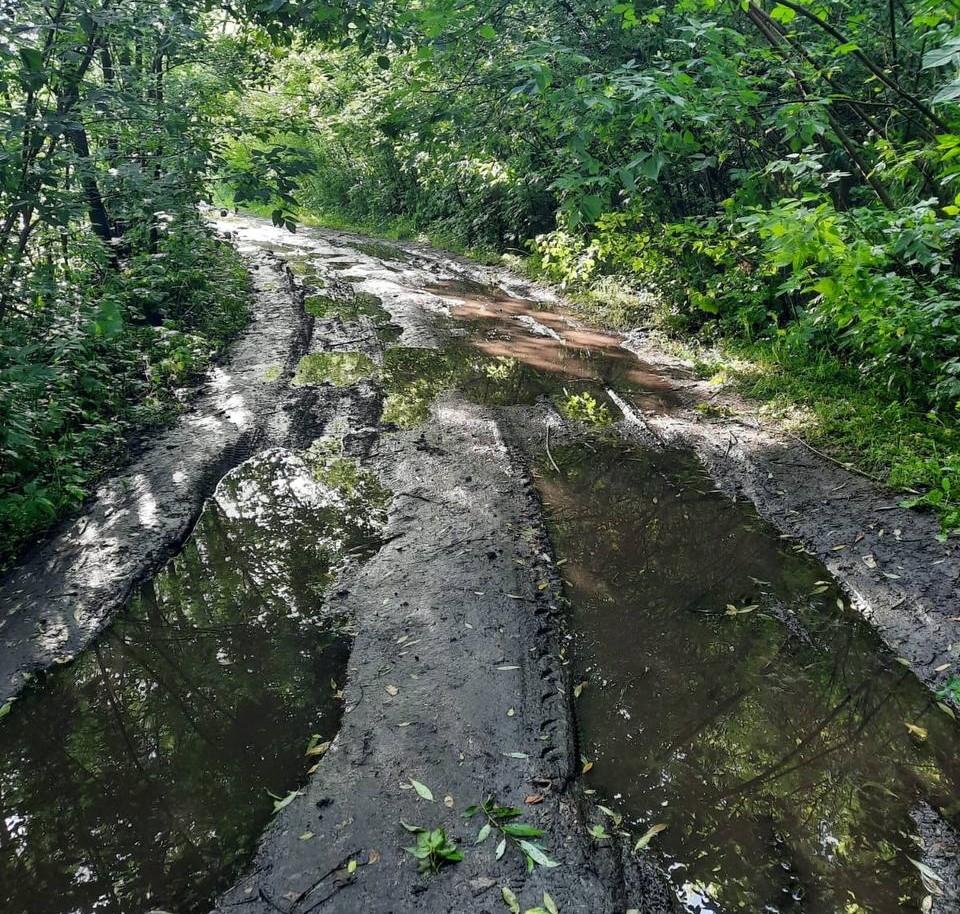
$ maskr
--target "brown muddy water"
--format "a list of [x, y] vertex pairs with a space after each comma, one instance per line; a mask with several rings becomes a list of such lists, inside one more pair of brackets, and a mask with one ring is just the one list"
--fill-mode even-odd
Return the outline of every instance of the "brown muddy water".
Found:
[[[660, 854], [679, 897], [688, 910], [868, 914], [919, 911], [927, 892], [918, 865], [957, 851], [945, 840], [944, 822], [960, 827], [960, 737], [957, 726], [929, 692], [854, 614], [819, 562], [793, 548], [747, 508], [711, 491], [712, 483], [695, 459], [683, 453], [653, 453], [612, 438], [593, 437], [553, 451], [559, 474], [546, 459], [539, 464], [538, 480], [569, 594], [572, 663], [584, 763], [593, 762], [583, 781], [636, 838], [652, 826], [665, 825], [646, 853]], [[596, 814], [610, 830], [611, 818]]]
[[[805, 912], [809, 914], [883, 914], [922, 909], [929, 894], [943, 911], [960, 909], [955, 892], [960, 814], [960, 731], [949, 713], [854, 613], [824, 567], [762, 523], [752, 509], [719, 495], [695, 456], [676, 452], [654, 452], [632, 445], [612, 431], [593, 432], [539, 460], [536, 475], [570, 603], [570, 646], [586, 787], [613, 815], [595, 810], [594, 824], [637, 837], [662, 824], [644, 852], [659, 857], [683, 907], [690, 912]], [[606, 414], [566, 415], [600, 427], [621, 416], [604, 392], [611, 389], [642, 409], [669, 410], [676, 402], [675, 385], [621, 347], [619, 337], [579, 327], [561, 313], [470, 282], [434, 286], [434, 293], [456, 299], [450, 312], [465, 337], [451, 349], [464, 391], [482, 402], [520, 405], [539, 395], [551, 397], [562, 413], [571, 393], [592, 393]], [[460, 345], [487, 359], [487, 372], [470, 371]], [[491, 373], [489, 360], [508, 367], [526, 383], [508, 383], [511, 372]]]
[[600, 402], [608, 402], [606, 391], [612, 387], [631, 404], [650, 410], [668, 411], [678, 403], [677, 384], [621, 346], [620, 336], [584, 326], [548, 306], [513, 296], [493, 286], [463, 280], [426, 286], [427, 290], [439, 295], [456, 299], [451, 310], [454, 326], [466, 331], [471, 346], [491, 359], [511, 360], [520, 363], [527, 371], [550, 381], [554, 387], [566, 387], [575, 392], [588, 392]]
[[386, 494], [351, 463], [317, 453], [302, 457], [277, 449], [246, 462], [222, 480], [182, 551], [136, 592], [119, 618], [76, 663], [41, 676], [0, 722], [0, 905], [3, 914], [135, 914], [156, 908], [186, 914], [207, 911], [214, 896], [231, 883], [248, 862], [277, 802], [304, 783], [317, 757], [306, 750], [337, 735], [350, 639], [341, 625], [320, 616], [321, 597], [332, 574], [348, 554], [363, 556], [376, 546]]

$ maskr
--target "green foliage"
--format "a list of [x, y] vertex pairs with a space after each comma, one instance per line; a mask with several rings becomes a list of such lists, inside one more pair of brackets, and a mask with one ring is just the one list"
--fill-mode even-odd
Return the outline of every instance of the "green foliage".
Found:
[[293, 386], [307, 386], [331, 383], [338, 387], [346, 387], [365, 379], [374, 377], [378, 374], [376, 365], [366, 354], [358, 352], [346, 352], [342, 353], [314, 353], [304, 356], [299, 362], [292, 382]]
[[69, 0], [53, 5], [27, 0], [0, 8], [0, 274], [0, 563], [8, 562], [23, 544], [82, 501], [100, 470], [124, 454], [130, 433], [179, 409], [184, 385], [204, 368], [247, 318], [245, 274], [232, 250], [213, 240], [197, 211], [213, 149], [218, 95], [247, 69], [239, 65], [241, 36], [214, 35], [211, 27], [219, 15], [211, 4], [194, 0], [154, 3], [137, 0], [109, 3]]
[[960, 676], [954, 674], [937, 693], [939, 697], [945, 700], [949, 699], [960, 705]]
[[502, 807], [491, 797], [482, 804], [470, 806], [463, 814], [464, 819], [470, 819], [481, 813], [486, 820], [476, 836], [475, 844], [482, 844], [496, 832], [500, 837], [495, 850], [495, 859], [500, 860], [505, 854], [508, 844], [512, 844], [524, 857], [528, 871], [532, 872], [537, 865], [546, 868], [553, 868], [561, 865], [549, 857], [544, 849], [535, 839], [543, 837], [544, 831], [519, 820], [523, 813], [520, 809], [513, 807]]
[[[218, 201], [250, 208], [293, 230], [300, 219], [403, 237], [426, 233], [454, 247], [532, 253], [532, 269], [576, 291], [618, 290], [599, 316], [631, 327], [654, 320], [672, 333], [791, 349], [796, 359], [830, 360], [885, 398], [952, 428], [960, 415], [960, 80], [960, 28], [953, 5], [931, 0], [913, 7], [874, 0], [823, 5], [687, 0], [669, 5], [584, 0], [451, 3], [336, 0], [319, 4], [250, 0], [237, 4], [125, 1], [106, 14], [85, 0], [69, 0], [57, 9], [29, 0], [0, 12], [7, 40], [0, 63], [0, 325], [23, 343], [46, 339], [50, 303], [81, 319], [98, 347], [143, 325], [172, 326], [151, 364], [153, 383], [175, 383], [203, 364], [206, 333], [181, 312], [195, 278], [190, 214], [212, 185]], [[937, 481], [925, 497], [953, 527], [948, 488], [956, 450], [938, 454]], [[138, 301], [79, 293], [119, 273], [128, 275]], [[0, 369], [7, 385], [31, 385], [36, 358], [10, 355]], [[14, 485], [29, 514], [57, 511], [56, 501]], [[624, 289], [658, 297], [656, 311], [630, 304]], [[181, 301], [171, 301], [164, 274], [182, 274]], [[23, 435], [23, 419], [11, 417], [11, 435]]]
[[416, 834], [416, 845], [404, 849], [417, 859], [420, 872], [426, 874], [437, 874], [442, 867], [463, 861], [463, 854], [458, 848], [456, 842], [450, 839], [442, 828], [427, 829], [416, 826], [405, 826], [407, 830]]
[[[40, 312], [10, 315], [0, 326], [0, 543], [0, 562], [10, 561], [22, 544], [82, 502], [101, 470], [125, 454], [130, 433], [171, 415], [182, 406], [182, 388], [209, 363], [246, 320], [249, 306], [245, 272], [230, 248], [213, 241], [198, 225], [191, 234], [189, 261], [181, 260], [182, 272], [164, 272], [136, 263], [105, 281], [98, 300], [51, 299]], [[156, 328], [142, 321], [142, 302], [149, 297], [165, 320]]]
[[599, 402], [588, 392], [577, 394], [570, 394], [565, 390], [563, 399], [558, 403], [558, 407], [563, 415], [570, 420], [584, 422], [595, 426], [602, 427], [611, 425], [613, 421], [609, 408], [606, 403]]

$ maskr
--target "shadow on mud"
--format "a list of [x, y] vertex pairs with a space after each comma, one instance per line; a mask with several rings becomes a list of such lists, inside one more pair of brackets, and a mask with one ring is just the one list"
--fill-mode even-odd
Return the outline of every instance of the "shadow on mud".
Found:
[[921, 874], [922, 863], [952, 853], [937, 843], [960, 823], [960, 737], [956, 724], [930, 693], [853, 613], [821, 564], [780, 538], [748, 508], [719, 495], [697, 461], [684, 453], [649, 452], [613, 438], [591, 436], [553, 451], [560, 473], [543, 460], [536, 471], [571, 604], [572, 654], [583, 755], [594, 763], [585, 780], [638, 836], [657, 823], [668, 826], [650, 844], [666, 856], [668, 873], [682, 902], [691, 912], [802, 911], [811, 914], [887, 914], [920, 907], [923, 897], [940, 890], [936, 878]]
[[5, 914], [62, 914], [97, 911], [118, 914], [152, 909], [201, 911], [247, 864], [276, 804], [304, 782], [322, 747], [338, 731], [350, 639], [340, 622], [321, 614], [322, 596], [335, 571], [350, 556], [363, 559], [378, 547], [388, 495], [372, 477], [321, 447], [304, 456], [273, 449], [242, 465], [223, 478], [181, 553], [138, 590], [107, 633], [73, 665], [44, 675], [23, 694], [0, 725], [0, 905]]

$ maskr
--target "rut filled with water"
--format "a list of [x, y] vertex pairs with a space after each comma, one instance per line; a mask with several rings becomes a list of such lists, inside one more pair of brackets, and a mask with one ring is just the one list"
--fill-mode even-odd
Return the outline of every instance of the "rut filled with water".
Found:
[[639, 836], [657, 824], [667, 827], [653, 839], [681, 899], [691, 911], [893, 912], [920, 906], [927, 892], [919, 863], [936, 848], [946, 823], [960, 824], [960, 765], [956, 725], [931, 694], [853, 613], [821, 564], [784, 541], [750, 510], [716, 493], [697, 461], [681, 453], [652, 453], [613, 439], [590, 439], [553, 453], [560, 472], [544, 461], [538, 479], [569, 588], [573, 663], [580, 686], [577, 707], [584, 756], [593, 764], [585, 779]]
[[646, 838], [643, 852], [659, 858], [684, 909], [694, 912], [806, 912], [810, 914], [890, 914], [931, 904], [956, 877], [956, 837], [960, 822], [960, 734], [951, 712], [887, 648], [859, 617], [821, 564], [760, 520], [754, 510], [720, 495], [697, 459], [685, 452], [650, 450], [632, 444], [614, 431], [596, 432], [621, 417], [609, 390], [640, 409], [669, 410], [674, 400], [667, 382], [621, 347], [615, 335], [582, 329], [560, 313], [475, 284], [435, 288], [458, 299], [451, 311], [477, 361], [454, 355], [465, 376], [464, 391], [482, 402], [516, 405], [547, 396], [561, 415], [593, 429], [536, 460], [535, 474], [569, 596], [570, 647], [585, 786], [614, 815], [598, 814], [605, 829]]
[[77, 662], [43, 676], [15, 702], [0, 728], [0, 908], [7, 914], [68, 914], [72, 912], [201, 911], [242, 871], [275, 809], [300, 786], [338, 729], [350, 639], [339, 620], [323, 617], [319, 610], [328, 581], [347, 555], [362, 556], [375, 549], [387, 493], [348, 460], [273, 450], [241, 465], [222, 480], [183, 550], [137, 592], [109, 630]]

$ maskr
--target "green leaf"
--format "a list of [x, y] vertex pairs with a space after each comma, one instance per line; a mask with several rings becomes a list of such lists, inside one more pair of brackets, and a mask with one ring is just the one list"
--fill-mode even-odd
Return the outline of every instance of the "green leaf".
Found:
[[610, 837], [604, 828], [602, 824], [597, 824], [588, 828], [588, 833], [594, 838], [599, 840], [608, 838]]
[[385, 55], [379, 55], [376, 59], [377, 64], [381, 69], [385, 70], [389, 70], [391, 65], [390, 59]]
[[952, 38], [940, 47], [928, 51], [923, 55], [922, 66], [923, 69], [932, 69], [950, 65], [960, 53], [960, 38]]
[[774, 20], [785, 24], [789, 23], [795, 19], [797, 15], [796, 11], [781, 4], [777, 4], [771, 11], [769, 15]]
[[511, 912], [511, 914], [520, 914], [520, 906], [519, 901], [514, 893], [508, 888], [508, 887], [504, 886], [501, 889], [501, 893], [503, 900]]
[[493, 807], [488, 811], [490, 816], [498, 820], [518, 817], [518, 816], [522, 815], [522, 810], [514, 807]]
[[560, 864], [548, 857], [542, 848], [531, 842], [524, 840], [519, 840], [518, 844], [527, 856], [537, 864], [546, 868], [554, 868], [560, 866]]
[[557, 906], [550, 895], [544, 891], [543, 896], [543, 905], [549, 914], [559, 914]]
[[431, 790], [427, 786], [416, 780], [411, 779], [410, 783], [414, 788], [418, 795], [423, 799], [430, 802], [434, 802], [434, 797]]
[[500, 827], [503, 833], [511, 837], [518, 838], [539, 837], [543, 835], [544, 831], [523, 823], [509, 823]]
[[427, 830], [423, 827], [407, 823], [400, 819], [401, 826], [407, 831], [411, 833], [416, 834], [425, 833]]
[[648, 846], [653, 837], [665, 830], [668, 826], [663, 823], [659, 823], [650, 827], [637, 841], [634, 848], [634, 853], [637, 853]]
[[654, 153], [639, 161], [638, 166], [639, 172], [645, 177], [653, 181], [657, 180], [665, 163], [663, 156], [658, 153]]
[[500, 860], [503, 856], [506, 850], [506, 846], [507, 842], [505, 837], [499, 843], [496, 848], [495, 857], [496, 860]]
[[485, 40], [495, 40], [497, 37], [497, 33], [494, 27], [488, 23], [481, 26], [478, 30], [478, 35]]
[[480, 830], [474, 843], [478, 845], [484, 842], [490, 835], [492, 826], [488, 821]]
[[280, 798], [268, 791], [268, 794], [274, 799], [273, 810], [275, 814], [290, 805], [297, 797], [301, 795], [299, 790], [294, 790], [284, 797]]
[[603, 208], [603, 204], [601, 198], [595, 195], [589, 195], [580, 199], [579, 204], [579, 211], [587, 222], [593, 223], [601, 215]]
[[11, 698], [2, 705], [0, 705], [0, 719], [4, 718], [8, 714], [10, 713], [13, 703], [17, 699]]

